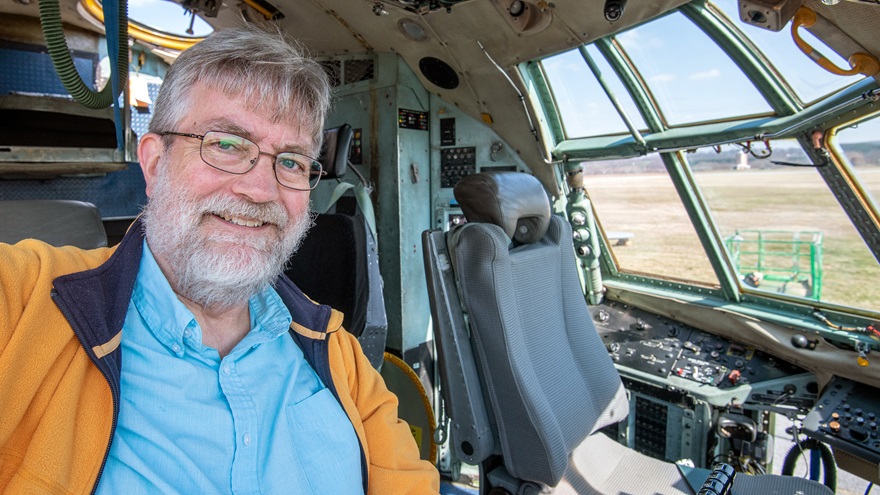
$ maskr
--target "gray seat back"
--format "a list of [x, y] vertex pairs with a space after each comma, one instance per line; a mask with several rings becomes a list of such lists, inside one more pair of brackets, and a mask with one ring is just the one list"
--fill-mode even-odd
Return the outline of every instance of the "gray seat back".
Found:
[[556, 486], [567, 468], [569, 455], [586, 437], [602, 427], [624, 419], [628, 411], [624, 387], [592, 323], [577, 275], [570, 228], [562, 218], [550, 214], [549, 201], [539, 181], [526, 173], [473, 174], [460, 181], [454, 193], [469, 221], [446, 236], [462, 306], [467, 315], [477, 367], [497, 431], [504, 466], [514, 478]]
[[285, 273], [308, 297], [343, 312], [343, 326], [358, 339], [364, 352], [376, 369], [383, 361], [388, 324], [385, 309], [381, 275], [379, 271], [378, 254], [375, 242], [361, 214], [317, 214], [315, 222], [299, 248], [290, 258]]
[[107, 236], [97, 207], [91, 203], [69, 200], [10, 200], [0, 202], [0, 242], [11, 244], [30, 238], [38, 239], [55, 246], [71, 245], [85, 249], [90, 249], [107, 246]]

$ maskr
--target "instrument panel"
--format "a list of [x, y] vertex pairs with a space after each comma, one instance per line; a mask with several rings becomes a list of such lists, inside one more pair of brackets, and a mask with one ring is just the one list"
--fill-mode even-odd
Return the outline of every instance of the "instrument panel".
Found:
[[621, 375], [633, 379], [684, 389], [699, 399], [706, 400], [719, 408], [733, 402], [758, 409], [779, 406], [797, 409], [805, 413], [815, 402], [818, 386], [810, 373], [799, 367], [752, 348], [706, 332], [680, 322], [612, 301], [590, 308], [596, 328]]
[[873, 464], [880, 464], [880, 393], [876, 388], [836, 376], [826, 387], [816, 405], [804, 419], [804, 432], [809, 436], [850, 453]]
[[706, 429], [715, 429], [713, 417], [728, 411], [750, 414], [757, 419], [770, 412], [803, 417], [802, 433], [834, 448], [834, 457], [840, 467], [865, 479], [880, 482], [880, 389], [839, 377], [833, 378], [819, 397], [816, 377], [806, 370], [758, 350], [671, 319], [614, 301], [608, 301], [590, 308], [596, 329], [632, 397], [630, 424], [618, 426], [619, 439], [631, 438], [630, 445], [646, 455], [669, 460], [689, 458], [708, 466], [710, 458], [700, 458], [711, 444], [700, 444], [700, 435], [691, 431], [706, 433]]

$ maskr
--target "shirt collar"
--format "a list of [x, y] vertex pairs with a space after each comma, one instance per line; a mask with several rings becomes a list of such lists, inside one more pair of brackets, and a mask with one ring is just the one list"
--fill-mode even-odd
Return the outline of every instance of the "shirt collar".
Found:
[[157, 340], [175, 354], [180, 355], [184, 354], [185, 339], [190, 342], [192, 338], [201, 345], [201, 331], [192, 313], [177, 297], [155, 259], [145, 239], [144, 246], [137, 279], [132, 293], [132, 302], [140, 313], [147, 327], [153, 334]]
[[249, 299], [249, 306], [251, 329], [249, 333], [238, 346], [254, 346], [274, 339], [287, 333], [290, 327], [292, 320], [290, 312], [274, 288], [269, 287]]

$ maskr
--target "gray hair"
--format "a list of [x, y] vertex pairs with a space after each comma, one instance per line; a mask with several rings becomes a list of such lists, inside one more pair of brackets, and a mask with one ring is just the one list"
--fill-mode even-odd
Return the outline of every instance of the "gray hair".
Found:
[[272, 33], [252, 27], [218, 30], [181, 54], [168, 71], [155, 103], [154, 112], [149, 128], [151, 132], [173, 131], [184, 118], [192, 103], [189, 98], [191, 89], [198, 83], [204, 83], [225, 94], [239, 96], [259, 111], [268, 115], [273, 122], [296, 122], [310, 131], [315, 151], [319, 150], [322, 143], [324, 122], [330, 106], [331, 92], [327, 75], [319, 64], [307, 56], [303, 47], [296, 42], [286, 39], [280, 32]]

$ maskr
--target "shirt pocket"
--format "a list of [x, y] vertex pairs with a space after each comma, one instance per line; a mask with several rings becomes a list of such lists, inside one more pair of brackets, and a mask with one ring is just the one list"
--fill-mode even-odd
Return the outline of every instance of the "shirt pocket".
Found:
[[306, 476], [314, 494], [336, 493], [341, 494], [363, 494], [363, 490], [359, 441], [350, 420], [340, 404], [329, 389], [325, 388], [299, 402], [286, 405], [286, 414], [296, 453], [296, 459]]

